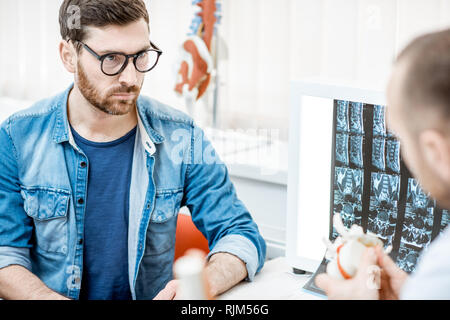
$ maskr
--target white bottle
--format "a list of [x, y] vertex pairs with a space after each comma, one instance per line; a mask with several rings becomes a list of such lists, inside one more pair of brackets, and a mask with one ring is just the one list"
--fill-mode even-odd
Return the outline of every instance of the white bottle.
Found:
[[176, 259], [174, 266], [175, 277], [179, 280], [179, 284], [177, 292], [176, 299], [183, 300], [205, 300], [209, 299], [208, 289], [204, 272], [205, 264], [205, 260], [201, 256], [193, 255], [187, 255]]

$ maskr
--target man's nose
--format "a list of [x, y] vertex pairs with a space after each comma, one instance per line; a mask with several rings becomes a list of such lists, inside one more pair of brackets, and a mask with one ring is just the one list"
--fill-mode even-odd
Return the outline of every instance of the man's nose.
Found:
[[133, 86], [137, 84], [137, 71], [134, 65], [132, 58], [130, 58], [130, 59], [127, 66], [119, 76], [119, 82], [123, 85], [125, 85], [129, 87]]

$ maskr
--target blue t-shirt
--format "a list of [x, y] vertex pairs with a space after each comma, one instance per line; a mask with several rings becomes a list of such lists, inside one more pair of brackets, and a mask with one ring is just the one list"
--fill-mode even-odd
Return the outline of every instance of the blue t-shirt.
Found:
[[128, 277], [128, 224], [129, 194], [134, 145], [136, 133], [136, 128], [117, 140], [105, 143], [92, 142], [83, 138], [72, 128], [74, 139], [79, 148], [84, 152], [88, 159], [88, 185], [84, 229], [84, 243], [83, 268], [80, 299], [111, 300], [124, 300], [131, 299], [131, 295]]

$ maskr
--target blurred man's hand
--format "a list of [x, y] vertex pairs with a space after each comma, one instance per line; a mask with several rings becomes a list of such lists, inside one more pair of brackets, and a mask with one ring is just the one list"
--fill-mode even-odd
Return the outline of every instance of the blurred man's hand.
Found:
[[340, 299], [389, 300], [394, 300], [399, 299], [400, 290], [408, 276], [407, 273], [400, 269], [389, 256], [385, 253], [381, 247], [368, 248], [363, 255], [360, 266], [355, 277], [349, 280], [336, 280], [325, 274], [318, 275], [316, 279], [316, 285], [320, 288], [325, 291], [329, 299]]
[[395, 263], [382, 249], [377, 247], [376, 250], [378, 261], [377, 259], [378, 264], [381, 268], [381, 278], [380, 299], [385, 300], [398, 300], [399, 298], [400, 292], [406, 279], [408, 278], [408, 274], [398, 267]]
[[[158, 293], [155, 297], [154, 300], [173, 300], [177, 299], [177, 292], [179, 289], [179, 280], [174, 279], [168, 282], [165, 288]], [[206, 259], [206, 255], [203, 251], [196, 249], [191, 249], [187, 250], [184, 256], [192, 256], [197, 257], [202, 259]], [[205, 278], [204, 280], [206, 285], [207, 290], [209, 290], [208, 281], [209, 280]], [[208, 297], [212, 297], [211, 294], [207, 293]]]
[[172, 280], [168, 282], [165, 288], [158, 293], [154, 298], [154, 300], [174, 300], [176, 297], [176, 293], [178, 286], [179, 281], [177, 280]]

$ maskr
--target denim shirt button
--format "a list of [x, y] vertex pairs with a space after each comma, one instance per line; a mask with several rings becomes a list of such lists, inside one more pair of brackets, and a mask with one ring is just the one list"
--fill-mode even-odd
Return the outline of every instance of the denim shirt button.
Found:
[[61, 249], [62, 253], [65, 253], [63, 254], [67, 253], [67, 247], [65, 246], [64, 245]]

